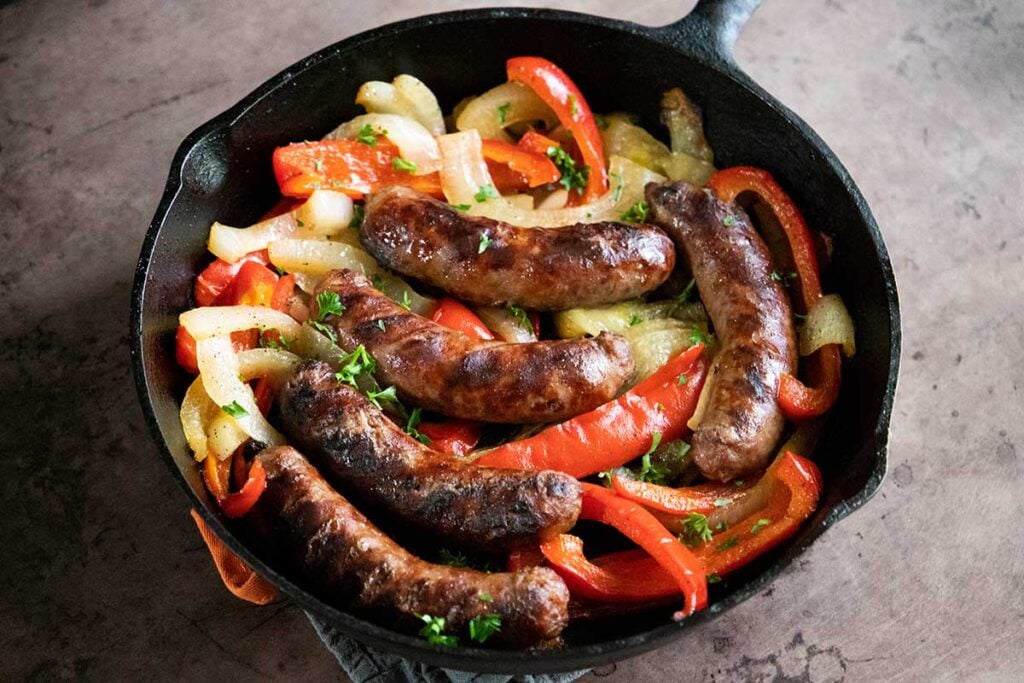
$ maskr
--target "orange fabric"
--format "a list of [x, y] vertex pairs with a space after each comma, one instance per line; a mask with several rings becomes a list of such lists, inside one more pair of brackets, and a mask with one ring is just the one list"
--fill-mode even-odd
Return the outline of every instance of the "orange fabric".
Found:
[[274, 601], [278, 597], [276, 588], [260, 576], [239, 558], [231, 552], [213, 532], [194, 509], [191, 514], [205, 543], [209, 550], [220, 577], [227, 588], [236, 597], [255, 604], [264, 605]]

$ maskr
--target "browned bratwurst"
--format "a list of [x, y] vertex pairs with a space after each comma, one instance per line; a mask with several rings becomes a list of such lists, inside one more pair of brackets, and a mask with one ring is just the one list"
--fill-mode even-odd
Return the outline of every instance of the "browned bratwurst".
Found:
[[496, 613], [500, 618], [500, 629], [491, 640], [515, 646], [526, 646], [557, 637], [567, 623], [569, 593], [563, 581], [549, 568], [530, 568], [511, 573], [488, 574], [472, 570], [433, 565], [410, 554], [380, 530], [328, 484], [301, 454], [288, 446], [264, 450], [258, 456], [267, 472], [267, 486], [247, 519], [272, 547], [327, 599], [371, 617], [409, 629], [423, 627], [417, 615], [430, 615], [445, 618], [445, 633], [466, 639], [467, 624], [474, 618]]
[[466, 547], [497, 551], [526, 546], [536, 547], [541, 541], [572, 528], [581, 509], [581, 486], [572, 476], [552, 471], [537, 472], [479, 467], [460, 462], [413, 439], [381, 413], [359, 391], [336, 380], [332, 368], [320, 361], [305, 361], [280, 391], [281, 424], [289, 439], [307, 454], [332, 484], [408, 528], [417, 529]]
[[671, 241], [655, 226], [614, 222], [583, 223], [554, 228], [519, 227], [482, 217], [470, 216], [443, 202], [403, 186], [392, 186], [371, 195], [366, 202], [366, 215], [360, 231], [362, 243], [381, 263], [405, 275], [417, 278], [466, 301], [484, 305], [514, 304], [533, 310], [556, 310], [612, 304], [644, 294], [662, 284], [672, 271], [676, 255]]
[[[620, 336], [603, 333], [595, 338], [517, 343], [476, 340], [406, 310], [373, 287], [368, 279], [350, 270], [329, 272], [316, 291], [336, 292], [345, 308], [343, 315], [327, 315], [326, 322], [335, 330], [341, 347], [352, 350], [362, 343], [377, 361], [377, 377], [383, 384], [396, 386], [399, 396], [425, 409], [456, 417], [484, 422], [532, 424], [559, 421], [592, 409], [612, 399], [634, 372], [634, 363], [628, 343]], [[319, 314], [315, 304], [311, 314]]]
[[752, 473], [765, 465], [783, 429], [784, 420], [776, 400], [781, 373], [793, 373], [797, 357], [790, 304], [780, 284], [771, 278], [773, 267], [767, 247], [740, 208], [720, 201], [708, 190], [702, 190], [684, 182], [662, 185], [648, 184], [646, 194], [654, 222], [664, 228], [687, 257], [698, 288], [721, 343], [707, 381], [713, 382], [706, 411], [692, 438], [693, 456], [703, 475], [723, 482]]

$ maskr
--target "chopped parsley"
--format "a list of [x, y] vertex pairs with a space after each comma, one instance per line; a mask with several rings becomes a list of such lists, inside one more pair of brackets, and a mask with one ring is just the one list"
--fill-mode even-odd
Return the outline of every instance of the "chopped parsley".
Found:
[[336, 381], [358, 388], [357, 379], [364, 374], [372, 374], [376, 368], [376, 362], [366, 349], [364, 345], [360, 344], [350, 353], [344, 355], [339, 365], [340, 369], [335, 374]]
[[622, 176], [618, 173], [610, 172], [609, 175], [616, 180], [616, 186], [613, 193], [613, 200], [616, 204], [621, 199], [624, 183]]
[[419, 635], [426, 638], [427, 642], [431, 644], [451, 647], [457, 645], [459, 641], [458, 637], [444, 634], [445, 618], [428, 615], [417, 615], [426, 625], [419, 631]]
[[689, 338], [692, 345], [701, 344], [707, 344], [710, 339], [710, 335], [706, 333], [699, 327], [694, 327], [692, 330]]
[[451, 205], [453, 209], [464, 212], [469, 210], [472, 206], [468, 204], [455, 204]]
[[750, 531], [751, 534], [757, 534], [762, 529], [772, 523], [772, 520], [765, 518], [759, 518], [754, 524], [751, 528]]
[[385, 389], [379, 390], [368, 389], [365, 393], [365, 395], [369, 402], [379, 409], [383, 409], [379, 401], [383, 400], [391, 402], [397, 401], [396, 386], [390, 386]]
[[561, 174], [559, 183], [568, 190], [582, 194], [587, 182], [590, 170], [589, 166], [584, 166], [578, 169], [574, 160], [566, 151], [559, 146], [551, 146], [546, 151], [547, 156], [552, 159]]
[[641, 200], [632, 206], [629, 210], [622, 214], [621, 219], [626, 222], [641, 223], [645, 221], [649, 214], [649, 206], [646, 201]]
[[579, 108], [577, 99], [574, 94], [569, 94], [567, 101], [571, 109], [571, 113], [574, 118], [579, 114]]
[[716, 548], [717, 551], [723, 551], [731, 548], [737, 545], [739, 541], [737, 536], [736, 538], [735, 536], [717, 545]]
[[279, 276], [284, 276], [287, 272], [282, 268], [280, 266], [274, 265], [275, 270]]
[[345, 308], [341, 302], [340, 297], [336, 292], [326, 290], [319, 293], [315, 298], [318, 312], [316, 319], [317, 322], [323, 322], [328, 315], [343, 315]]
[[681, 374], [678, 376], [677, 383], [679, 385], [685, 385], [689, 380], [688, 376], [685, 374]]
[[329, 326], [321, 322], [314, 320], [308, 322], [312, 327], [328, 337], [333, 344], [337, 344], [337, 336], [333, 329]]
[[683, 530], [679, 537], [680, 540], [689, 547], [693, 547], [712, 539], [713, 533], [708, 523], [707, 517], [701, 513], [691, 512], [683, 522], [682, 525]]
[[473, 196], [477, 203], [482, 203], [490, 199], [496, 199], [500, 196], [493, 184], [488, 183], [479, 187], [477, 193]]
[[357, 230], [361, 227], [365, 214], [365, 209], [363, 205], [359, 204], [353, 206], [353, 215], [348, 227]]
[[411, 301], [408, 289], [403, 289], [402, 294], [402, 300], [397, 302], [399, 306], [407, 310], [411, 310]]
[[304, 228], [305, 226], [304, 222], [300, 219], [296, 218], [296, 226], [299, 228]]
[[648, 450], [641, 458], [641, 468], [638, 476], [641, 481], [649, 482], [653, 483], [664, 478], [664, 474], [661, 468], [656, 465], [652, 464], [651, 456], [657, 449], [660, 444], [662, 437], [662, 432], [654, 432], [652, 438], [652, 442]]
[[492, 635], [500, 630], [501, 622], [500, 615], [496, 613], [489, 613], [489, 614], [477, 616], [470, 620], [468, 625], [470, 638], [477, 643], [483, 643]]
[[269, 335], [267, 330], [259, 332], [258, 346], [262, 348], [267, 348], [271, 349], [289, 351], [292, 343], [278, 333], [273, 336]]
[[479, 599], [484, 602], [493, 602], [493, 598], [490, 594], [486, 593], [480, 593], [478, 596]]
[[395, 169], [411, 173], [415, 173], [417, 169], [417, 165], [401, 157], [394, 157], [392, 160], [392, 165]]
[[471, 566], [468, 561], [465, 555], [459, 552], [453, 551], [443, 547], [438, 554], [440, 563], [455, 568], [467, 568]]
[[382, 331], [386, 331], [386, 324], [385, 319], [382, 318], [378, 319], [376, 324], [378, 328]]
[[631, 327], [635, 326], [643, 322], [643, 318], [639, 314], [633, 313], [628, 323], [628, 326]]
[[730, 502], [730, 500], [726, 498], [718, 498], [714, 500], [713, 505], [716, 507], [723, 507], [727, 506]]
[[[690, 444], [680, 440], [673, 441], [661, 446], [661, 433], [655, 432], [651, 447], [641, 458], [641, 466], [636, 476], [641, 481], [661, 485], [667, 485], [677, 478], [686, 465], [686, 457], [690, 449]], [[665, 410], [662, 406], [659, 410]]]
[[596, 114], [594, 117], [597, 125], [599, 129], [603, 131], [608, 129], [610, 122], [609, 118], [605, 115]]
[[488, 248], [492, 241], [486, 233], [480, 235], [479, 241], [478, 254], [483, 254]]
[[376, 146], [378, 141], [378, 135], [370, 124], [364, 124], [359, 130], [356, 137], [357, 141], [371, 147]]
[[249, 413], [236, 401], [232, 401], [231, 403], [221, 407], [225, 413], [234, 418], [239, 418], [247, 416]]
[[707, 584], [716, 584], [721, 582], [721, 578], [715, 571], [707, 575]]
[[730, 214], [723, 219], [723, 225], [727, 226], [731, 226], [736, 222], [736, 217]]
[[680, 294], [676, 298], [676, 303], [681, 305], [689, 302], [696, 286], [695, 279], [691, 278]]
[[797, 272], [786, 272], [772, 271], [769, 276], [771, 280], [779, 282], [784, 286], [789, 286], [793, 280], [797, 278]]
[[498, 121], [503, 124], [506, 123], [507, 117], [508, 112], [511, 106], [511, 102], [507, 102], [497, 107]]
[[406, 433], [414, 439], [424, 444], [428, 444], [432, 441], [430, 438], [418, 431], [417, 427], [421, 420], [421, 415], [422, 409], [418, 407], [412, 410], [404, 428]]
[[532, 332], [533, 328], [532, 322], [529, 317], [529, 315], [525, 309], [519, 306], [513, 305], [509, 305], [506, 309], [508, 315], [515, 319], [521, 327]]

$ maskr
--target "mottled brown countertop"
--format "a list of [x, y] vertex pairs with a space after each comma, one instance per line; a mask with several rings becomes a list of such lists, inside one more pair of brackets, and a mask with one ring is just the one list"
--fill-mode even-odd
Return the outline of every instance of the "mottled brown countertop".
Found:
[[[331, 679], [340, 673], [300, 611], [284, 603], [260, 608], [237, 602], [219, 583], [179, 491], [146, 432], [129, 373], [127, 329], [130, 282], [142, 237], [159, 198], [172, 152], [188, 132], [300, 57], [360, 30], [429, 11], [486, 5], [480, 2], [200, 2], [24, 0], [0, 3], [0, 360], [0, 449], [5, 459], [0, 537], [0, 679], [51, 678]], [[903, 371], [893, 419], [890, 475], [875, 500], [830, 531], [769, 589], [718, 619], [690, 631], [677, 645], [596, 672], [607, 680], [848, 680], [1024, 677], [1024, 462], [1024, 170], [1024, 2], [1000, 1], [766, 0], [739, 40], [738, 59], [754, 78], [808, 121], [839, 154], [871, 204], [890, 249], [900, 286], [905, 341]], [[690, 2], [530, 2], [659, 24], [678, 18]]]

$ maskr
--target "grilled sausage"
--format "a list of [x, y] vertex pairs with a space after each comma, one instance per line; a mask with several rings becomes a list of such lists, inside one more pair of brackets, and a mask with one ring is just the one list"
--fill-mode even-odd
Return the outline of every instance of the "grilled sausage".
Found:
[[511, 573], [487, 574], [473, 570], [434, 565], [410, 554], [380, 530], [328, 484], [300, 453], [288, 446], [266, 449], [258, 456], [267, 473], [267, 486], [246, 521], [327, 600], [388, 624], [412, 630], [423, 626], [417, 615], [430, 615], [445, 618], [445, 632], [466, 639], [467, 624], [474, 618], [496, 613], [500, 618], [500, 628], [492, 641], [521, 647], [557, 637], [568, 621], [568, 589], [555, 572], [546, 568], [530, 568]]
[[693, 436], [693, 458], [704, 475], [723, 482], [752, 473], [765, 465], [783, 429], [784, 420], [776, 400], [781, 373], [793, 373], [797, 358], [790, 304], [781, 286], [770, 277], [773, 269], [768, 249], [741, 209], [718, 200], [712, 193], [682, 182], [663, 185], [648, 184], [645, 192], [655, 220], [685, 253], [702, 299], [722, 343], [707, 381], [712, 382], [707, 410]]
[[581, 487], [570, 475], [549, 471], [534, 472], [479, 467], [456, 460], [421, 444], [395, 425], [355, 389], [336, 380], [330, 366], [318, 361], [305, 361], [281, 389], [279, 402], [282, 426], [289, 439], [306, 453], [334, 486], [407, 527], [433, 534], [459, 545], [493, 551], [533, 545], [573, 527], [581, 508]]
[[482, 217], [470, 216], [440, 201], [406, 187], [393, 186], [369, 196], [361, 232], [362, 243], [381, 263], [403, 274], [420, 279], [466, 301], [484, 305], [513, 304], [538, 311], [607, 305], [642, 295], [663, 283], [674, 268], [675, 254], [671, 240], [655, 226], [614, 222], [581, 223], [557, 228], [524, 228]]
[[[427, 410], [476, 421], [506, 423], [552, 423], [592, 409], [613, 398], [634, 372], [634, 363], [628, 344], [621, 336], [606, 334], [586, 339], [544, 341], [519, 344], [477, 340], [409, 312], [372, 287], [367, 278], [347, 270], [329, 272], [316, 290], [336, 292], [345, 308], [343, 315], [328, 315], [325, 320], [335, 331], [342, 348], [353, 349], [362, 343], [376, 360], [378, 378], [383, 384], [395, 386], [400, 396]], [[319, 315], [316, 305], [311, 314]]]

